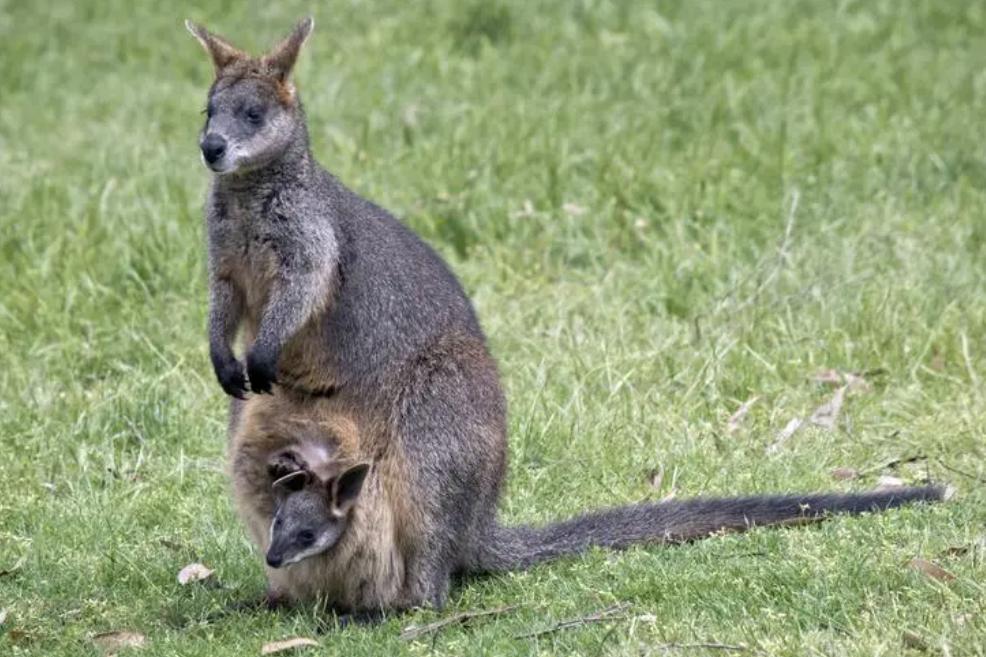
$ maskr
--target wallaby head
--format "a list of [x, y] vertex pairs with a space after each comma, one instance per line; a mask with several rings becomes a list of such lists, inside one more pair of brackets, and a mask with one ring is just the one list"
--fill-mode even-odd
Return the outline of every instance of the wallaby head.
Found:
[[313, 19], [309, 17], [299, 22], [291, 33], [266, 54], [258, 58], [252, 57], [223, 38], [192, 22], [186, 20], [186, 27], [203, 46], [213, 61], [216, 77], [210, 89], [205, 112], [207, 116], [199, 141], [204, 163], [215, 173], [225, 175], [258, 169], [275, 162], [300, 140], [307, 142], [303, 112], [290, 76], [300, 50], [313, 28]]
[[271, 523], [269, 543], [266, 556], [266, 563], [273, 568], [283, 567], [323, 553], [335, 546], [345, 532], [353, 508], [358, 500], [369, 469], [369, 464], [361, 463], [344, 470], [338, 475], [323, 481], [306, 469], [297, 470], [274, 481], [273, 486], [276, 502], [275, 512]]

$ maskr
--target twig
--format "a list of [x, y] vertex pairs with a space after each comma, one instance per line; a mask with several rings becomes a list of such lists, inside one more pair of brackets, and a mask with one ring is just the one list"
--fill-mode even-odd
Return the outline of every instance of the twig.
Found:
[[561, 621], [551, 626], [535, 631], [514, 636], [515, 639], [533, 638], [560, 631], [595, 623], [604, 622], [612, 620], [623, 620], [627, 618], [625, 613], [632, 605], [626, 602], [622, 602], [585, 616]]
[[702, 642], [698, 643], [669, 643], [656, 646], [656, 649], [665, 651], [675, 649], [714, 649], [728, 651], [746, 651], [750, 649], [747, 646], [739, 644], [735, 645], [712, 642]]
[[927, 456], [921, 454], [905, 457], [896, 457], [887, 461], [865, 469], [859, 472], [860, 476], [872, 474], [888, 468], [894, 468], [900, 465], [912, 463], [919, 461], [926, 460]]
[[960, 333], [961, 348], [968, 376], [974, 390], [980, 390], [980, 380], [974, 368], [969, 348], [968, 340], [965, 332], [964, 331]]
[[516, 604], [488, 610], [462, 612], [421, 626], [412, 625], [404, 628], [399, 637], [404, 640], [412, 640], [425, 635], [436, 633], [452, 625], [465, 625], [478, 618], [501, 615], [514, 610], [522, 605]]
[[938, 459], [938, 463], [944, 468], [952, 472], [966, 477], [978, 482], [982, 483], [986, 483], [986, 479], [970, 473], [959, 469], [949, 465], [940, 459]]

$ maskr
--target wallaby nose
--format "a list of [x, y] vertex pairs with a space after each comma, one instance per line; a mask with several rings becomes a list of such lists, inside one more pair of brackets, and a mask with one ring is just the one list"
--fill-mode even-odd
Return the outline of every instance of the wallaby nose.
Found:
[[269, 566], [273, 568], [277, 568], [282, 564], [283, 560], [282, 556], [271, 553], [266, 554], [266, 561]]
[[226, 151], [227, 143], [225, 139], [219, 135], [214, 133], [209, 133], [201, 143], [201, 148], [204, 159], [209, 165], [213, 164], [221, 158]]

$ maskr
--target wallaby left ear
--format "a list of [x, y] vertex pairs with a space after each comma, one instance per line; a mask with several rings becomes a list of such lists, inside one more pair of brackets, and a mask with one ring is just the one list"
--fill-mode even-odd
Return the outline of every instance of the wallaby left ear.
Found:
[[267, 54], [263, 56], [262, 60], [272, 75], [281, 82], [286, 82], [295, 64], [301, 48], [311, 33], [314, 25], [314, 20], [310, 16], [300, 20], [291, 33], [278, 44]]
[[339, 517], [344, 516], [353, 506], [360, 494], [370, 467], [368, 463], [362, 463], [348, 469], [333, 480], [331, 491], [331, 505], [333, 513]]
[[188, 30], [202, 45], [213, 60], [215, 71], [217, 77], [231, 64], [237, 61], [248, 59], [248, 55], [218, 35], [212, 33], [202, 26], [186, 19], [185, 25]]

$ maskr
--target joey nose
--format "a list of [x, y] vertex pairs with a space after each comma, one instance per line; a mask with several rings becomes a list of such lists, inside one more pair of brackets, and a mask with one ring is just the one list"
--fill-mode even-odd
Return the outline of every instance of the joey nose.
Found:
[[266, 554], [266, 561], [269, 566], [273, 568], [277, 568], [282, 564], [283, 560], [282, 556], [271, 553]]
[[201, 148], [203, 156], [207, 163], [211, 165], [218, 161], [224, 155], [227, 145], [226, 139], [217, 134], [212, 133], [207, 135], [201, 143]]

